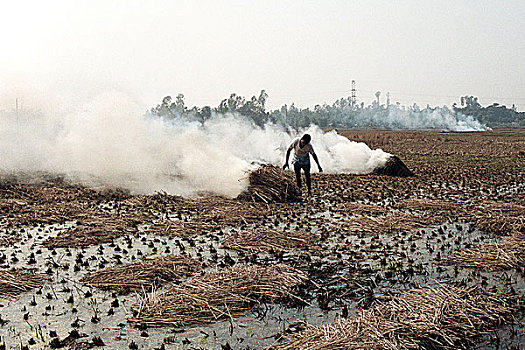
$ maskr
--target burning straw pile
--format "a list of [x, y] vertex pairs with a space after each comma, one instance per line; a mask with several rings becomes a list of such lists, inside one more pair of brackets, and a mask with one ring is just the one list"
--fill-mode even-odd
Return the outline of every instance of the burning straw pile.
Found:
[[399, 212], [377, 217], [365, 216], [352, 218], [331, 225], [333, 228], [361, 234], [368, 233], [388, 233], [398, 231], [410, 231], [419, 228], [426, 227], [429, 225], [438, 224], [444, 221], [444, 218], [437, 215], [417, 215]]
[[34, 288], [40, 287], [45, 281], [46, 277], [42, 275], [25, 272], [18, 271], [14, 270], [0, 270], [0, 297], [10, 297], [15, 296], [28, 291]]
[[253, 252], [287, 252], [298, 247], [307, 247], [316, 242], [319, 238], [314, 234], [306, 232], [286, 232], [268, 229], [266, 228], [259, 228], [257, 229], [234, 233], [223, 241], [223, 246], [227, 248], [244, 251]]
[[175, 281], [189, 276], [193, 273], [202, 269], [202, 264], [198, 261], [187, 257], [175, 255], [165, 256], [166, 257], [149, 258], [137, 261], [127, 264], [118, 265], [92, 273], [82, 278], [81, 282], [87, 285], [104, 289], [110, 289], [122, 293], [133, 291], [149, 290], [154, 287], [162, 285], [168, 282]]
[[173, 287], [165, 293], [159, 295], [153, 294], [132, 307], [136, 315], [128, 321], [138, 325], [153, 326], [168, 325], [178, 327], [189, 325], [214, 323], [220, 320], [229, 319], [243, 314], [254, 306], [262, 302], [297, 298], [293, 293], [293, 289], [306, 281], [306, 276], [302, 273], [289, 267], [269, 266], [237, 266], [213, 272], [189, 280], [178, 286]]
[[398, 156], [392, 155], [387, 160], [385, 164], [374, 169], [372, 173], [383, 175], [395, 176], [404, 177], [410, 177], [415, 175], [403, 162]]
[[270, 165], [263, 165], [250, 173], [249, 178], [250, 185], [247, 190], [238, 196], [237, 198], [243, 200], [268, 203], [296, 202], [300, 200], [301, 194], [295, 183], [293, 178], [284, 172], [278, 167]]
[[341, 320], [329, 326], [310, 327], [288, 343], [272, 347], [271, 349], [333, 349], [452, 349], [463, 348], [484, 333], [512, 320], [512, 315], [517, 305], [515, 298], [503, 294], [489, 293], [477, 288], [466, 288], [446, 286], [434, 289], [418, 289], [410, 291], [372, 308], [361, 312], [352, 318]]

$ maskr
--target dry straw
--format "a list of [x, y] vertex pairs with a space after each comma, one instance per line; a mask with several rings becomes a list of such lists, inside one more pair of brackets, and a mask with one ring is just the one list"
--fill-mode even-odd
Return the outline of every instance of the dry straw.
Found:
[[489, 243], [480, 245], [473, 248], [464, 249], [453, 254], [443, 261], [449, 263], [465, 267], [477, 268], [490, 271], [493, 271], [525, 267], [525, 235], [516, 235], [506, 238], [502, 243]]
[[426, 227], [433, 224], [438, 224], [444, 221], [444, 218], [437, 215], [416, 215], [408, 213], [399, 212], [397, 213], [391, 213], [383, 216], [373, 217], [369, 216], [355, 217], [335, 223], [331, 225], [332, 228], [360, 234], [383, 233], [387, 233], [401, 231], [409, 231], [420, 228]]
[[287, 232], [263, 228], [259, 228], [252, 230], [248, 230], [241, 232], [237, 232], [232, 234], [223, 241], [223, 246], [227, 248], [250, 252], [268, 252], [272, 251], [277, 252], [287, 252], [299, 247], [307, 247], [316, 242], [319, 238], [314, 234], [307, 232]]
[[352, 318], [339, 320], [335, 324], [309, 328], [287, 343], [270, 347], [276, 350], [301, 349], [306, 350], [329, 349], [417, 349], [426, 348], [453, 349], [462, 348], [484, 333], [512, 320], [512, 315], [516, 305], [514, 298], [501, 294], [489, 293], [477, 288], [466, 288], [448, 286], [432, 289], [417, 289], [400, 295], [367, 310], [362, 311]]
[[153, 294], [143, 299], [137, 304], [132, 307], [135, 314], [129, 321], [135, 324], [151, 326], [161, 326], [166, 325], [180, 327], [187, 325], [208, 324], [227, 319], [231, 320], [236, 316], [244, 314], [254, 306], [266, 301], [272, 302], [287, 299], [298, 299], [293, 292], [295, 287], [306, 281], [306, 276], [302, 273], [289, 267], [271, 266], [237, 266], [213, 272], [189, 280], [178, 286], [174, 286], [166, 292], [161, 294]]
[[134, 291], [150, 290], [154, 287], [163, 285], [168, 282], [175, 281], [187, 277], [203, 268], [202, 264], [197, 260], [182, 256], [173, 255], [163, 257], [149, 258], [126, 264], [118, 265], [95, 272], [87, 275], [81, 279], [81, 283], [98, 288], [114, 290], [123, 293]]
[[474, 206], [471, 210], [471, 220], [478, 229], [502, 235], [511, 235], [520, 233], [525, 233], [525, 207], [517, 204], [486, 201], [478, 205]]
[[41, 286], [46, 278], [45, 276], [38, 274], [31, 273], [18, 271], [14, 270], [0, 270], [0, 297], [9, 297], [18, 295], [22, 293]]
[[237, 197], [238, 199], [258, 202], [271, 203], [294, 202], [300, 200], [301, 194], [294, 181], [293, 178], [279, 168], [271, 165], [264, 165], [249, 173], [249, 180], [250, 184], [247, 190]]
[[105, 213], [90, 215], [81, 221], [79, 226], [73, 228], [61, 233], [55, 237], [49, 238], [44, 242], [44, 246], [48, 248], [69, 247], [85, 247], [90, 245], [106, 243], [112, 242], [116, 238], [125, 235], [132, 234], [138, 232], [137, 225], [140, 221], [140, 218], [133, 215], [122, 216], [115, 214]]

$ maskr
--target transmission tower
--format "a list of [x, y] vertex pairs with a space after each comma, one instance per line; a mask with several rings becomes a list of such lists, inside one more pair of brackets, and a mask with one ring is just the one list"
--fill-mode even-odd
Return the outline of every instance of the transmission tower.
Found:
[[356, 85], [355, 80], [352, 80], [351, 85], [351, 104], [353, 107], [356, 103]]

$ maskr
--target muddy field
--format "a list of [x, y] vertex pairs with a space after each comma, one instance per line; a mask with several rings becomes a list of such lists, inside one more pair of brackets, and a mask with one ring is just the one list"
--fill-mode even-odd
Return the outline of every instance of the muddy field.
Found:
[[398, 156], [416, 175], [412, 177], [395, 177], [383, 175], [313, 174], [314, 197], [298, 199], [291, 171], [284, 174], [274, 168], [251, 179], [253, 186], [236, 200], [218, 197], [182, 198], [160, 192], [150, 196], [134, 195], [120, 189], [86, 187], [51, 174], [2, 173], [0, 179], [0, 349], [82, 349], [97, 348], [126, 349], [452, 349], [522, 349], [525, 345], [525, 321], [523, 305], [525, 290], [525, 130], [498, 130], [480, 133], [460, 133], [380, 131], [353, 131], [341, 132], [344, 136]]

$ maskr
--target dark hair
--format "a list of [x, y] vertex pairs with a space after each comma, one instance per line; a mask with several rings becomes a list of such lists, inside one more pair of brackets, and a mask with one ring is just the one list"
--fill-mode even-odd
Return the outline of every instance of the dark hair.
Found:
[[311, 136], [308, 134], [304, 134], [301, 139], [304, 140], [307, 145], [311, 140]]

